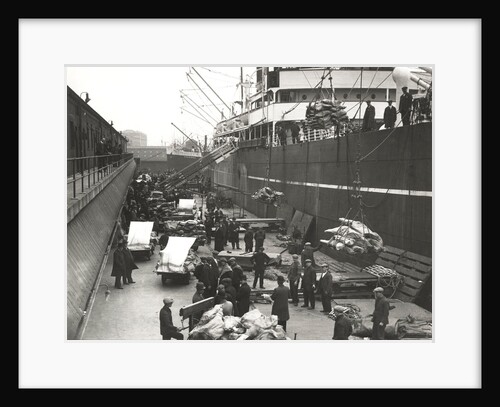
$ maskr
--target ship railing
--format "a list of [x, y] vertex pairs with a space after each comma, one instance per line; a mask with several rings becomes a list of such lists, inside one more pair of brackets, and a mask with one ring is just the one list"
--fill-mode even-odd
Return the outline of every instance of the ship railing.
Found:
[[122, 154], [112, 154], [96, 156], [91, 156], [71, 158], [67, 158], [67, 180], [68, 196], [76, 199], [77, 193], [83, 193], [94, 185], [98, 183], [134, 158], [132, 153], [124, 153]]

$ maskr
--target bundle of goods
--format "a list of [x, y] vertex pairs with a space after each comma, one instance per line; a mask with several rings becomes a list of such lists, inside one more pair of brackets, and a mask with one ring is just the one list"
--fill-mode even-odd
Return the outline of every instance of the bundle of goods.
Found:
[[406, 316], [408, 317], [402, 319], [398, 319], [395, 325], [395, 330], [397, 335], [399, 339], [408, 338], [432, 338], [432, 322], [423, 320], [419, 320], [415, 318], [411, 315]]
[[202, 264], [201, 258], [198, 255], [194, 250], [190, 249], [185, 261], [184, 262], [184, 268], [188, 271], [194, 273], [195, 270], [198, 265]]
[[361, 222], [344, 218], [338, 218], [341, 222], [341, 226], [331, 229], [324, 230], [327, 233], [333, 233], [333, 236], [328, 240], [321, 240], [321, 242], [330, 246], [338, 250], [342, 250], [348, 254], [379, 253], [384, 250], [382, 238], [376, 233], [370, 230], [366, 225]]
[[404, 284], [404, 277], [392, 269], [387, 268], [383, 266], [375, 264], [370, 266], [365, 267], [362, 271], [366, 271], [368, 273], [378, 277], [378, 286], [384, 287], [389, 287], [393, 289], [393, 294], [399, 286]]
[[268, 204], [278, 207], [280, 206], [280, 198], [284, 196], [283, 192], [276, 191], [268, 187], [263, 187], [257, 191], [252, 195], [252, 199]]
[[288, 339], [285, 332], [281, 326], [277, 325], [277, 317], [273, 315], [270, 317], [263, 315], [259, 310], [255, 309], [246, 313], [242, 317], [228, 316], [223, 316], [222, 305], [218, 304], [203, 314], [198, 323], [189, 334], [188, 339], [193, 340], [284, 340]]
[[205, 226], [201, 220], [190, 220], [186, 221], [182, 221], [178, 222], [176, 228], [166, 228], [165, 231], [169, 236], [195, 237], [196, 237], [195, 245], [201, 246], [205, 244], [207, 239], [206, 234]]
[[279, 240], [283, 241], [288, 242], [293, 240], [291, 236], [279, 234], [278, 235], [277, 233], [276, 238]]
[[[416, 338], [414, 339], [432, 338], [432, 321], [418, 320], [410, 315], [405, 318], [395, 320], [390, 318], [389, 319], [389, 323], [385, 328], [385, 339], [394, 340]], [[373, 324], [371, 317], [366, 317], [362, 319], [355, 321], [353, 325], [353, 331], [352, 335], [360, 338], [371, 337]]]
[[341, 106], [341, 102], [325, 99], [310, 103], [306, 111], [305, 127], [311, 129], [328, 129], [336, 125], [343, 123], [347, 123], [349, 120], [346, 112], [345, 111], [345, 106]]
[[[361, 310], [360, 309], [357, 305], [353, 304], [336, 304], [344, 307], [343, 315], [347, 317], [351, 323], [352, 324], [359, 324], [362, 320], [361, 313], [360, 315]], [[335, 320], [336, 318], [334, 311], [333, 310], [328, 314], [328, 318]]]

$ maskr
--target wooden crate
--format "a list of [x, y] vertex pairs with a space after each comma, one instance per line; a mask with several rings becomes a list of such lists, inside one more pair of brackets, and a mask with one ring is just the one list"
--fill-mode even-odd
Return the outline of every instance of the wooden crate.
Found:
[[421, 291], [424, 286], [432, 276], [432, 259], [428, 257], [389, 246], [385, 246], [386, 251], [380, 253], [375, 263], [376, 264], [392, 269], [404, 277], [404, 284], [399, 287], [394, 296], [394, 298], [407, 302], [415, 302]]

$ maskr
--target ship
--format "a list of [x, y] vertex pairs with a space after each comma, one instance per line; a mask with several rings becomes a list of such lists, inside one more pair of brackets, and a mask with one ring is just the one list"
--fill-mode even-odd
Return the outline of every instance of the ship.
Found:
[[[433, 144], [432, 121], [432, 68], [425, 67], [256, 67], [256, 84], [254, 93], [245, 95], [241, 103], [241, 112], [218, 123], [213, 134], [213, 149], [220, 149], [230, 143], [233, 147], [206, 167], [205, 171], [211, 179], [217, 193], [230, 197], [238, 206], [262, 218], [281, 218], [289, 226], [298, 226], [306, 240], [314, 244], [332, 238], [328, 231], [343, 224], [341, 219], [362, 215], [364, 223], [381, 236], [386, 247], [396, 248], [394, 256], [404, 257], [404, 253], [411, 253], [411, 259], [432, 259], [433, 242], [432, 199], [432, 158]], [[383, 121], [384, 110], [390, 99], [398, 110], [403, 86], [414, 97], [410, 123], [403, 124], [399, 113], [394, 128], [385, 128]], [[311, 109], [320, 101], [340, 107], [348, 119], [311, 126]], [[270, 205], [255, 199], [255, 192], [265, 187], [284, 195], [278, 205]], [[363, 121], [368, 100], [375, 109], [374, 127], [363, 129]], [[362, 266], [361, 256], [348, 256], [347, 261]], [[329, 247], [329, 254], [341, 258], [342, 254]], [[426, 263], [429, 278], [432, 266]]]

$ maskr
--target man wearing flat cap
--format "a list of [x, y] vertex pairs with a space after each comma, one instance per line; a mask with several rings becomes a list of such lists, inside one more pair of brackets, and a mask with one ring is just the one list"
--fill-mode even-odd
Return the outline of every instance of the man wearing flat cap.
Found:
[[403, 126], [410, 125], [410, 119], [413, 100], [412, 95], [408, 91], [408, 87], [404, 86], [402, 89], [403, 93], [400, 97], [399, 108], [399, 113], [401, 114], [401, 118]]
[[329, 267], [327, 263], [321, 264], [322, 269], [322, 273], [320, 278], [318, 282], [318, 291], [320, 292], [323, 309], [320, 311], [328, 315], [332, 310], [331, 305], [331, 301], [333, 290], [333, 279], [331, 274], [329, 270]]
[[383, 340], [385, 337], [385, 326], [389, 323], [388, 319], [389, 313], [389, 301], [384, 295], [384, 290], [382, 287], [378, 287], [373, 290], [375, 298], [375, 305], [374, 310], [372, 314], [372, 321], [373, 323], [371, 340]]
[[318, 250], [321, 246], [321, 242], [318, 246], [314, 247], [312, 245], [310, 242], [306, 242], [303, 249], [301, 253], [301, 263], [305, 268], [305, 263], [306, 259], [311, 259], [312, 263], [312, 267], [315, 268], [316, 264], [314, 256], [314, 252]]
[[299, 261], [299, 257], [297, 254], [293, 254], [292, 257], [293, 261], [290, 267], [288, 272], [287, 277], [290, 287], [290, 292], [292, 300], [293, 305], [297, 306], [299, 301], [298, 292], [298, 286], [300, 278], [301, 268]]
[[305, 259], [305, 267], [302, 278], [302, 284], [304, 300], [302, 307], [306, 308], [306, 307], [310, 310], [315, 309], [315, 294], [314, 294], [316, 286], [316, 272], [312, 265], [312, 259]]
[[173, 325], [171, 309], [169, 308], [172, 306], [174, 299], [167, 297], [163, 299], [164, 305], [160, 311], [159, 315], [160, 323], [160, 331], [163, 340], [169, 340], [172, 338], [179, 340], [183, 340], [183, 335], [178, 328]]
[[222, 256], [219, 260], [218, 258], [220, 272], [219, 273], [219, 284], [221, 284], [223, 279], [226, 278], [232, 279], [232, 273], [233, 273], [231, 268], [227, 263], [227, 259], [223, 257]]
[[347, 340], [352, 333], [352, 325], [349, 319], [345, 314], [348, 310], [348, 308], [340, 305], [336, 305], [333, 310], [334, 311], [335, 321], [333, 337], [332, 340]]
[[244, 274], [243, 270], [234, 257], [231, 257], [228, 262], [232, 270], [232, 284], [236, 291], [238, 291], [239, 290], [243, 274]]

